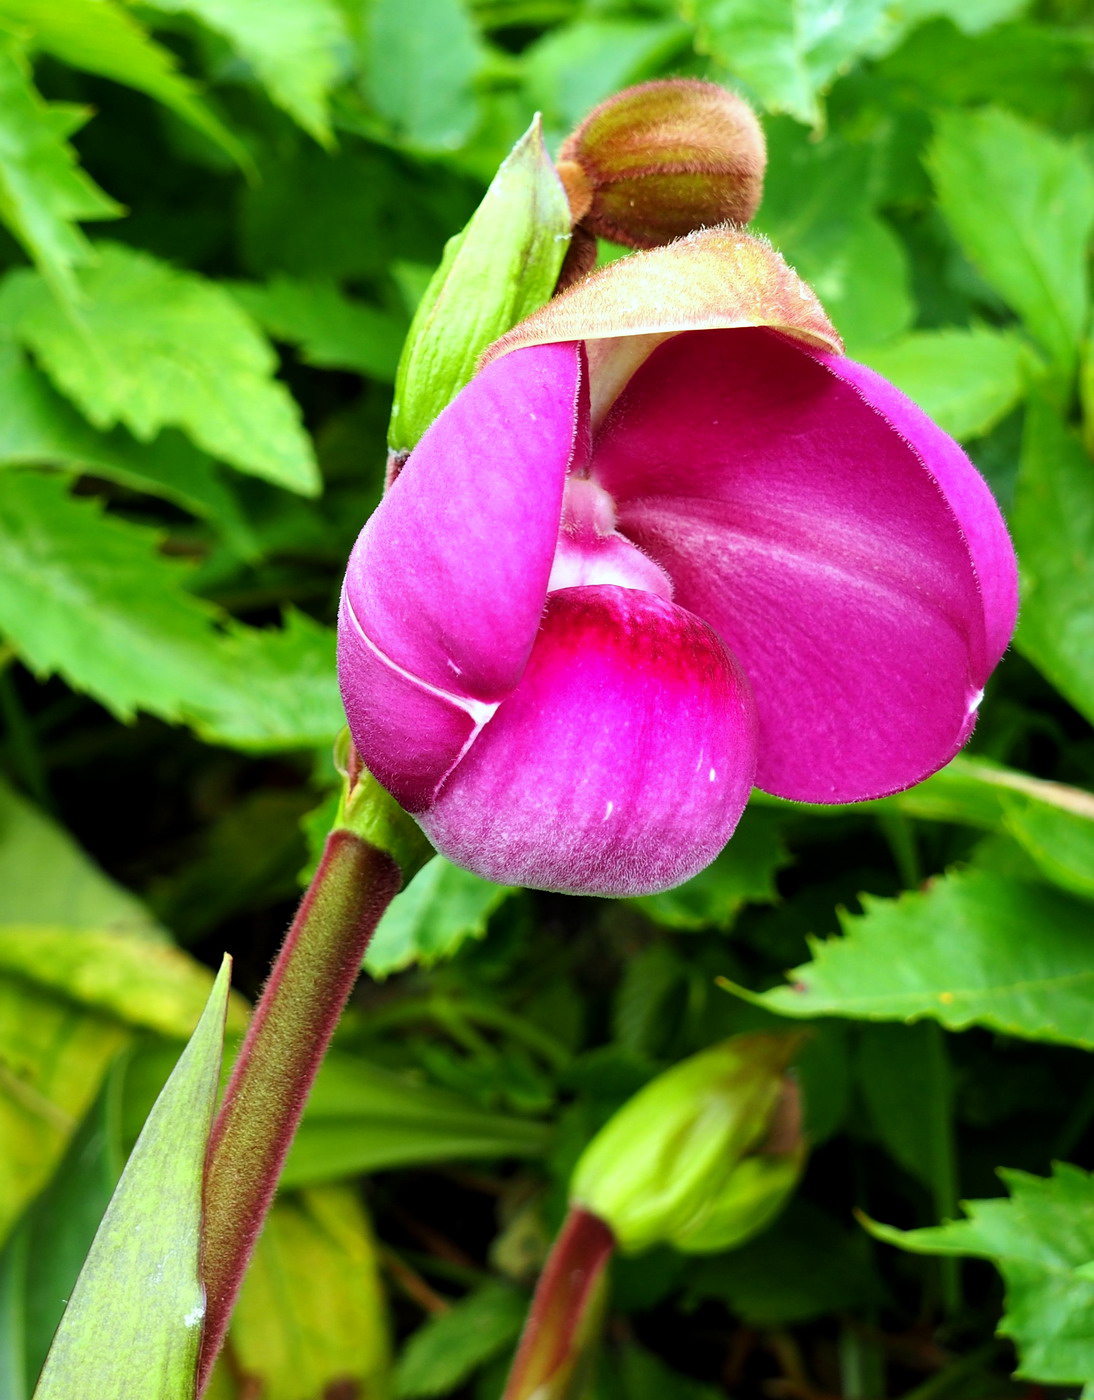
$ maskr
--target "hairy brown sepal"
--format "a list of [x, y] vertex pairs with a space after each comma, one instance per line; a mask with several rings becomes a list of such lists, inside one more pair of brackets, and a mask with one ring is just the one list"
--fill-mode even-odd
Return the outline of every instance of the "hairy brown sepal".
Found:
[[596, 107], [566, 140], [559, 153], [559, 170], [574, 166], [585, 176], [582, 182], [572, 173], [566, 184], [575, 216], [591, 234], [638, 249], [660, 246], [697, 229], [723, 223], [746, 224], [760, 203], [766, 159], [764, 135], [751, 108], [737, 95], [717, 85], [699, 80], [681, 78], [653, 81], [624, 90]]

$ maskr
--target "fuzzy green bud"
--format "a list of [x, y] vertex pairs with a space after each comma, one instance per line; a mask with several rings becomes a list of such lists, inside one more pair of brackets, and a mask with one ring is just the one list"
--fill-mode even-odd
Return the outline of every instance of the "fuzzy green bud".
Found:
[[799, 1034], [742, 1034], [693, 1056], [660, 1075], [632, 1098], [593, 1139], [577, 1164], [571, 1184], [571, 1203], [599, 1217], [612, 1231], [622, 1252], [634, 1253], [664, 1242], [690, 1253], [712, 1252], [734, 1246], [763, 1228], [779, 1212], [800, 1177], [806, 1151], [800, 1128], [797, 1087], [785, 1072], [802, 1039]]
[[472, 377], [482, 350], [551, 298], [570, 238], [571, 222], [566, 193], [545, 149], [538, 115], [500, 168], [468, 225], [446, 245], [444, 256], [414, 316], [398, 368], [388, 443], [394, 459], [405, 458], [431, 423]]

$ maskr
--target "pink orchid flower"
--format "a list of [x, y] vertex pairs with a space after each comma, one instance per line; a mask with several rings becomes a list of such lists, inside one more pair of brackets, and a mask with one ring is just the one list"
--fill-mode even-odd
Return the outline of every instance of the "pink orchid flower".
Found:
[[1017, 613], [1016, 569], [1011, 543], [990, 491], [958, 445], [887, 381], [848, 358], [816, 298], [765, 242], [724, 226], [612, 264], [563, 294], [491, 347], [478, 374], [429, 429], [360, 536], [349, 563], [340, 618], [340, 676], [351, 732], [363, 760], [449, 859], [499, 882], [573, 892], [631, 896], [666, 889], [703, 869], [731, 836], [753, 784], [787, 799], [826, 803], [866, 800], [909, 787], [947, 763], [970, 736], [984, 684], [1008, 643]]

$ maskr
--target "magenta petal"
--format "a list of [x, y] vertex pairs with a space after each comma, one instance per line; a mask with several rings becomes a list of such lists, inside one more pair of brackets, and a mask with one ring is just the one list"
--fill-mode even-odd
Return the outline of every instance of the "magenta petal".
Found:
[[426, 808], [492, 706], [448, 696], [424, 685], [391, 665], [367, 640], [355, 622], [344, 595], [339, 621], [338, 665], [344, 703], [354, 744], [365, 766], [411, 813]]
[[[710, 622], [737, 656], [753, 688], [759, 724], [757, 784], [786, 798], [832, 802], [864, 799], [907, 787], [948, 761], [969, 735], [982, 687], [1005, 639], [1009, 543], [990, 497], [959, 448], [888, 396], [877, 408], [863, 396], [875, 388], [864, 375], [851, 384], [846, 360], [816, 356], [769, 330], [730, 330], [681, 335], [659, 348], [635, 375], [606, 421], [594, 450], [593, 475], [618, 501], [620, 530], [665, 568], [674, 581], [677, 601]], [[982, 592], [973, 555], [989, 573], [987, 601]]]
[[581, 348], [571, 343], [530, 347], [484, 368], [449, 406], [423, 438], [357, 540], [347, 569], [346, 592], [362, 630], [381, 652], [403, 670], [440, 690], [493, 703], [510, 692], [524, 668], [542, 613], [559, 526], [563, 488], [568, 464], [584, 427]]
[[640, 590], [606, 585], [562, 589], [552, 595], [523, 679], [479, 734], [420, 823], [430, 838], [448, 858], [497, 881], [577, 893], [631, 895], [663, 890], [690, 877], [710, 862], [732, 834], [749, 793], [754, 767], [754, 724], [748, 683], [722, 642], [704, 622], [664, 599]]

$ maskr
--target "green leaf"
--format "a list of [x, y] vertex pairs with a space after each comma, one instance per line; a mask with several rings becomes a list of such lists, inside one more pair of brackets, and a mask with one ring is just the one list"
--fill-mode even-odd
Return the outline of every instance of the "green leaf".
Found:
[[1088, 1007], [1094, 986], [1094, 953], [1089, 936], [1090, 908], [1053, 889], [972, 870], [940, 877], [922, 892], [906, 893], [893, 901], [862, 895], [863, 916], [840, 914], [845, 937], [809, 941], [813, 960], [788, 973], [790, 984], [758, 995], [730, 987], [747, 999], [778, 1014], [799, 1018], [830, 1015], [885, 1021], [913, 1021], [928, 1017], [955, 1031], [976, 1024], [1022, 1038], [1094, 1048], [1094, 1028]]
[[266, 285], [232, 284], [231, 293], [272, 338], [299, 346], [302, 360], [317, 367], [350, 370], [387, 383], [393, 383], [406, 330], [404, 320], [345, 296], [332, 281], [315, 279], [308, 282], [279, 275]]
[[317, 623], [294, 609], [287, 609], [282, 628], [251, 628], [237, 623], [230, 624], [221, 636], [209, 639], [219, 680], [213, 699], [197, 696], [184, 715], [206, 742], [224, 744], [244, 751], [271, 752], [330, 745], [345, 721], [338, 689], [335, 661], [336, 639], [333, 629]]
[[366, 1397], [387, 1394], [390, 1362], [390, 1329], [373, 1234], [356, 1192], [343, 1184], [318, 1188], [276, 1202], [264, 1226], [233, 1315], [230, 1336], [234, 1367], [244, 1384], [260, 1392], [264, 1400], [289, 1400], [348, 1392]]
[[178, 426], [214, 456], [245, 472], [309, 496], [319, 492], [319, 477], [310, 442], [301, 425], [299, 411], [285, 387], [273, 378], [277, 362], [272, 348], [228, 292], [195, 274], [178, 271], [149, 255], [120, 245], [102, 244], [95, 265], [81, 271], [79, 308], [69, 313], [53, 299], [43, 281], [29, 273], [14, 274], [5, 285], [5, 300], [19, 337], [28, 344], [54, 383], [102, 430], [121, 422], [145, 442], [166, 426]]
[[858, 1080], [874, 1128], [889, 1155], [929, 1189], [940, 1214], [951, 1214], [956, 1207], [957, 1189], [953, 1127], [954, 1081], [943, 1035], [936, 1025], [924, 1022], [911, 1026], [884, 1024], [866, 1025], [859, 1028]]
[[7, 1400], [27, 1400], [40, 1372], [64, 1308], [119, 1177], [124, 1162], [120, 1128], [120, 1092], [125, 1056], [113, 1064], [95, 1103], [82, 1122], [48, 1186], [25, 1213], [0, 1256], [0, 1394]]
[[833, 135], [818, 143], [801, 127], [785, 118], [770, 123], [768, 131], [769, 163], [763, 202], [755, 222], [818, 293], [841, 334], [855, 352], [892, 339], [906, 331], [913, 318], [907, 258], [901, 243], [874, 210], [879, 193], [875, 150]]
[[143, 92], [168, 107], [215, 142], [245, 169], [253, 164], [241, 143], [213, 114], [203, 102], [193, 81], [178, 71], [178, 60], [170, 50], [156, 43], [122, 7], [111, 0], [0, 0], [0, 20], [29, 31], [32, 46], [74, 67], [113, 80]]
[[35, 1400], [71, 1400], [74, 1395], [93, 1395], [102, 1400], [193, 1400], [205, 1296], [200, 1279], [201, 1207], [205, 1153], [219, 1081], [224, 1018], [230, 984], [230, 963], [226, 959], [200, 1022], [150, 1115], [133, 1151], [83, 1267], [35, 1392]]
[[220, 694], [220, 675], [210, 668], [213, 610], [182, 590], [185, 569], [157, 554], [155, 533], [104, 514], [98, 501], [69, 497], [64, 479], [31, 472], [0, 472], [0, 629], [36, 673], [60, 672], [74, 687], [88, 692], [123, 719], [140, 707], [169, 718], [180, 718], [184, 701], [205, 695], [212, 706]]
[[77, 293], [73, 269], [91, 260], [94, 250], [76, 225], [76, 220], [117, 218], [123, 211], [80, 169], [74, 149], [64, 140], [83, 124], [87, 110], [67, 104], [45, 104], [31, 82], [21, 47], [0, 32], [0, 218], [32, 257], [53, 290], [64, 297]]
[[1025, 394], [1029, 355], [1018, 336], [984, 327], [914, 332], [894, 343], [865, 352], [862, 357], [874, 369], [895, 383], [951, 435], [964, 442], [987, 432], [1019, 403]]
[[481, 1285], [446, 1311], [431, 1318], [408, 1340], [396, 1368], [394, 1392], [398, 1400], [418, 1400], [450, 1394], [481, 1366], [500, 1354], [517, 1340], [528, 1304], [527, 1296], [508, 1285], [492, 1280]]
[[1062, 372], [1072, 373], [1089, 312], [1087, 249], [1094, 222], [1094, 173], [1081, 150], [1000, 109], [986, 109], [974, 112], [940, 112], [936, 118], [936, 137], [928, 157], [940, 208], [963, 249], [987, 281], [1022, 318], [1032, 333]]
[[389, 122], [399, 141], [422, 150], [456, 150], [464, 144], [479, 118], [473, 83], [484, 58], [477, 32], [464, 0], [417, 0], [411, 17], [403, 0], [373, 0], [367, 9], [364, 61], [364, 84], [378, 112]]
[[1094, 1257], [1094, 1177], [1072, 1165], [1057, 1163], [1048, 1179], [1004, 1168], [999, 1174], [1010, 1192], [1010, 1198], [963, 1202], [968, 1218], [925, 1229], [905, 1231], [868, 1221], [866, 1225], [875, 1237], [917, 1254], [986, 1257], [999, 1268], [1006, 1286], [1006, 1311], [998, 1332], [1013, 1339], [1019, 1351], [1018, 1376], [1043, 1383], [1074, 1384], [1094, 1381], [1094, 1278], [1090, 1267]]
[[803, 122], [817, 127], [823, 121], [819, 98], [839, 73], [870, 48], [884, 31], [888, 6], [884, 0], [844, 0], [836, 6], [825, 0], [677, 0], [682, 13], [696, 25], [696, 47], [716, 59], [751, 88], [769, 111], [785, 111]]
[[668, 19], [662, 22], [621, 18], [584, 18], [552, 30], [526, 50], [523, 56], [524, 78], [530, 105], [541, 110], [549, 132], [556, 130], [562, 135], [579, 123], [596, 104], [628, 85], [658, 75], [670, 61], [690, 46], [688, 27]]
[[570, 210], [563, 188], [544, 146], [538, 117], [501, 166], [468, 226], [446, 244], [444, 258], [416, 311], [398, 369], [388, 444], [396, 451], [411, 449], [446, 405], [472, 377], [482, 349], [551, 298], [570, 237]]
[[783, 841], [779, 821], [762, 812], [750, 812], [745, 814], [733, 838], [715, 860], [698, 875], [680, 886], [661, 894], [633, 898], [627, 901], [655, 922], [672, 928], [694, 930], [712, 927], [727, 929], [740, 909], [747, 903], [773, 903], [777, 897], [774, 877], [791, 859]]
[[342, 11], [333, 0], [278, 0], [273, 6], [261, 0], [153, 0], [151, 8], [164, 13], [188, 13], [225, 37], [250, 65], [272, 99], [322, 144], [332, 144], [327, 98], [341, 73], [349, 40]]
[[180, 434], [170, 429], [149, 443], [138, 443], [120, 427], [109, 433], [98, 433], [61, 397], [15, 345], [0, 343], [0, 401], [5, 405], [0, 424], [0, 466], [43, 464], [102, 477], [128, 488], [161, 497], [219, 526], [226, 538], [245, 557], [254, 557], [254, 537], [211, 461]]
[[468, 939], [484, 937], [491, 914], [514, 892], [512, 887], [501, 886], [454, 865], [439, 855], [428, 861], [403, 892], [397, 895], [381, 919], [363, 962], [368, 973], [380, 978], [413, 965], [428, 967], [453, 956]]
[[543, 1156], [548, 1144], [548, 1130], [541, 1124], [484, 1111], [463, 1098], [344, 1054], [335, 1053], [327, 1056], [308, 1102], [303, 1123], [290, 1152], [282, 1178], [284, 1186], [306, 1185], [394, 1167], [456, 1160]]
[[1034, 401], [1027, 412], [1017, 493], [1011, 523], [1021, 564], [1022, 601], [1016, 645], [1081, 713], [1094, 720], [1094, 479], [1090, 460], [1078, 440], [1045, 402]]

